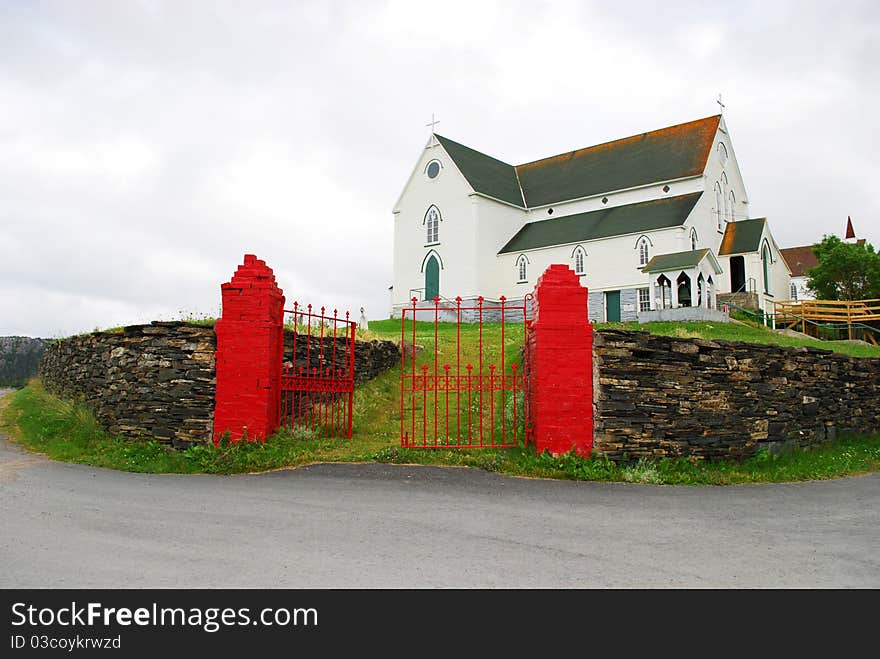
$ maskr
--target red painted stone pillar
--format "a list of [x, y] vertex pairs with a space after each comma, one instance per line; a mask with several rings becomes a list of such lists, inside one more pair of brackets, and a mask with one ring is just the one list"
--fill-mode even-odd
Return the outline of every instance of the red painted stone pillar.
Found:
[[283, 291], [277, 286], [273, 272], [264, 262], [253, 255], [245, 255], [243, 265], [239, 266], [230, 282], [222, 284], [222, 315], [215, 325], [217, 343], [216, 360], [216, 385], [213, 436], [215, 444], [227, 430], [233, 440], [264, 440], [277, 429], [280, 418], [280, 384], [283, 349]]
[[573, 449], [578, 455], [589, 456], [593, 445], [593, 328], [587, 317], [588, 292], [572, 269], [565, 265], [553, 264], [538, 279], [533, 298], [533, 313], [528, 340], [529, 384], [529, 413], [532, 436], [538, 453], [548, 450], [553, 455], [565, 454]]

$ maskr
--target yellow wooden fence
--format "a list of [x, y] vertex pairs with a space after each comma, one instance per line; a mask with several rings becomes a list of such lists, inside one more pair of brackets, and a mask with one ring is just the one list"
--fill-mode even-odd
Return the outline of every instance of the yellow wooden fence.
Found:
[[868, 323], [872, 321], [880, 321], [880, 298], [870, 300], [842, 301], [818, 300], [790, 300], [774, 302], [774, 313], [776, 328], [785, 327], [789, 329], [797, 329], [799, 325], [802, 332], [807, 333], [807, 323], [827, 323], [848, 324], [849, 339], [853, 339], [853, 323]]

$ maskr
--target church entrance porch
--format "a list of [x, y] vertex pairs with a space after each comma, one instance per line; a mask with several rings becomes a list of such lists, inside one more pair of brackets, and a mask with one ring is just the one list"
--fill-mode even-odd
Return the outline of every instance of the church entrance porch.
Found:
[[639, 322], [650, 322], [645, 319], [660, 320], [657, 312], [663, 312], [663, 320], [692, 320], [708, 318], [716, 314], [667, 313], [681, 309], [700, 309], [706, 311], [715, 311], [717, 304], [715, 283], [722, 272], [720, 265], [712, 252], [708, 249], [703, 249], [655, 256], [641, 271], [649, 274], [651, 296], [649, 309], [640, 310], [638, 317]]

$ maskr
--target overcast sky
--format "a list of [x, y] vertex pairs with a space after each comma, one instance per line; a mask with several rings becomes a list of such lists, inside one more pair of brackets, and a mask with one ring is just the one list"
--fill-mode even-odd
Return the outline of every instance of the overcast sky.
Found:
[[436, 131], [513, 165], [717, 113], [719, 92], [727, 106], [724, 113], [746, 184], [752, 217], [767, 216], [780, 247], [808, 244], [828, 233], [842, 234], [849, 214], [858, 233], [880, 248], [880, 167], [877, 117], [880, 113], [880, 2], [568, 2], [561, 1], [305, 2], [86, 1], [48, 2], [0, 1], [0, 335], [55, 337], [111, 326], [219, 313], [220, 288], [248, 252], [268, 261], [288, 299], [353, 311], [365, 305], [368, 319], [387, 317], [391, 278], [392, 208], [426, 140], [432, 112], [441, 120]]

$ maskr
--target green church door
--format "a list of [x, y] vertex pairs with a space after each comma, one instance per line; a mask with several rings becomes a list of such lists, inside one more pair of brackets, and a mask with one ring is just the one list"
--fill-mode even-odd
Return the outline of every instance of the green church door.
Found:
[[425, 268], [425, 300], [432, 300], [436, 297], [439, 297], [439, 272], [440, 270], [438, 260], [433, 255], [428, 258]]
[[608, 291], [605, 293], [606, 311], [606, 322], [620, 322], [621, 318], [620, 295], [620, 290], [616, 291]]

